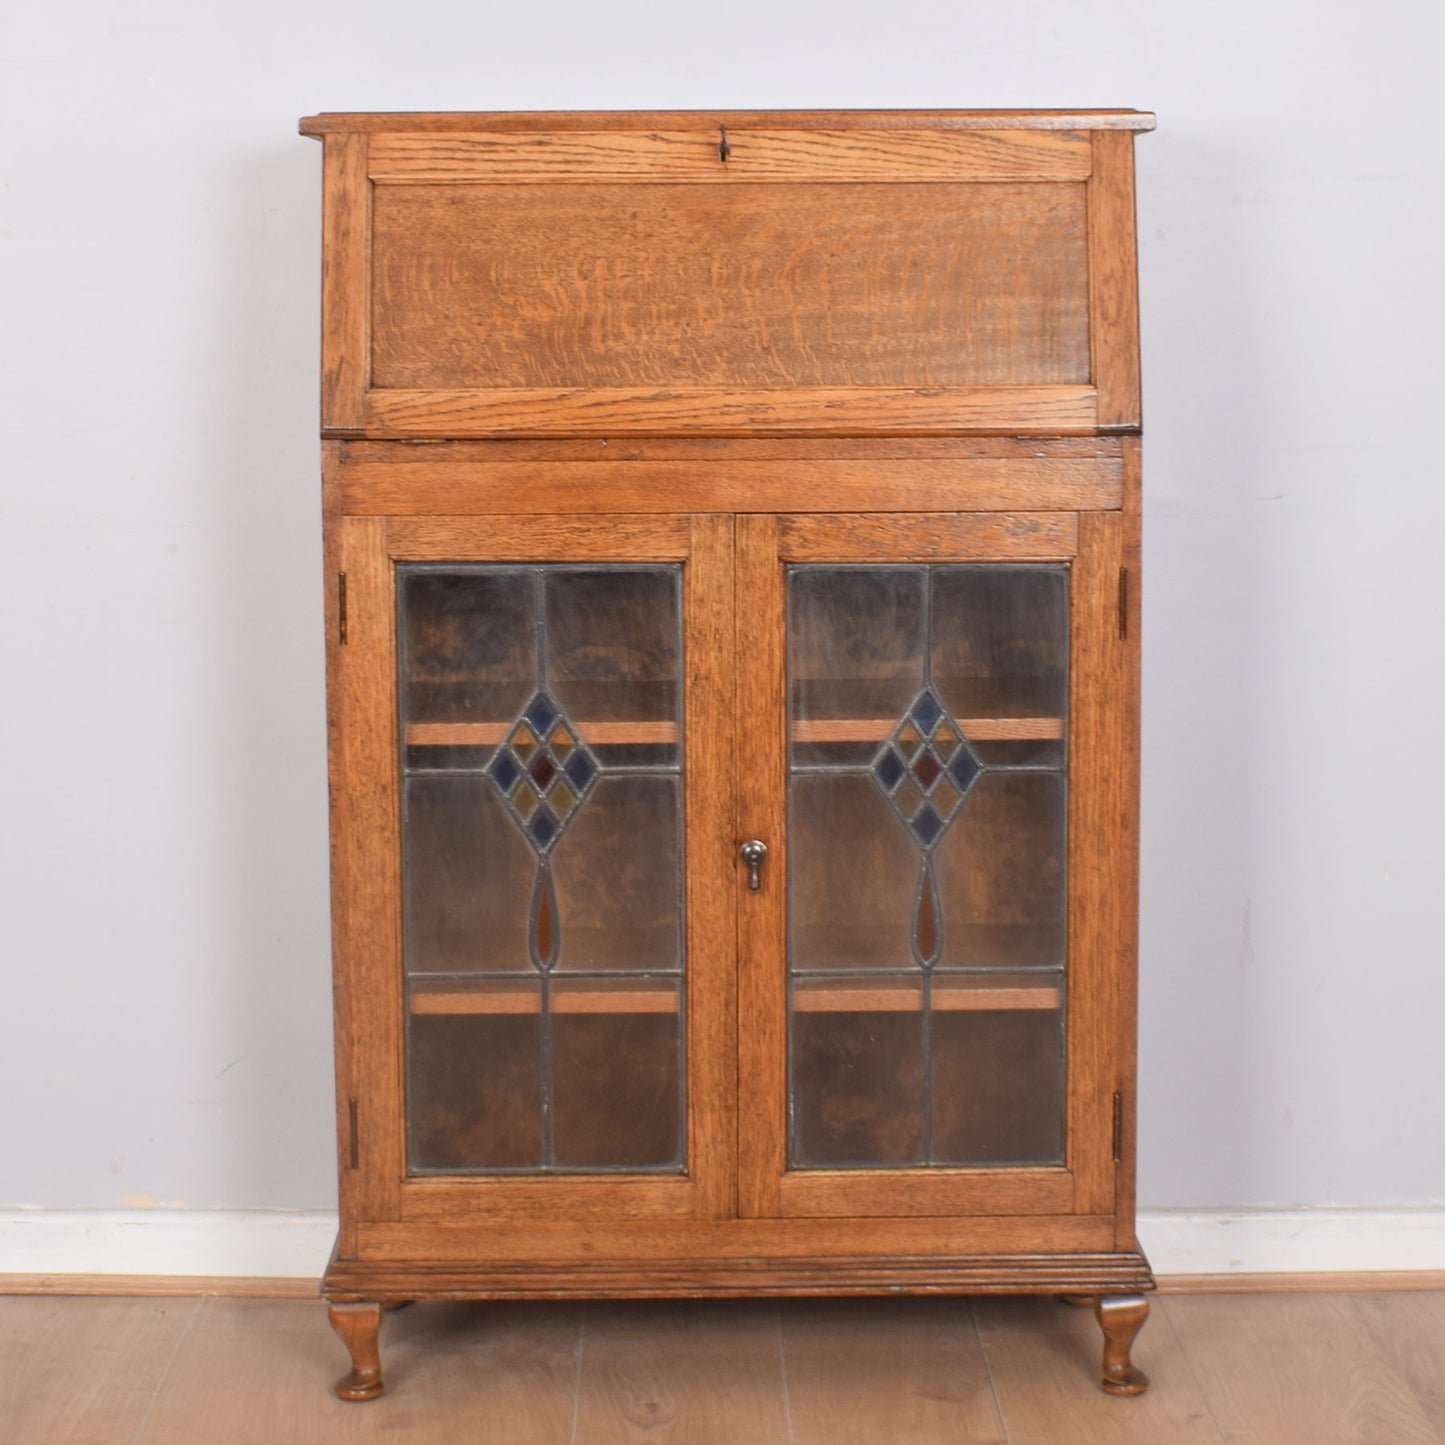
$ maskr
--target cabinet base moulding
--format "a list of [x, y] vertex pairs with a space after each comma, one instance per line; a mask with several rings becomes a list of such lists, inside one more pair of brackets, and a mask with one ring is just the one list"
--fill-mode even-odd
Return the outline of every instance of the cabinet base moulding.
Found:
[[1154, 1290], [1153, 1274], [1141, 1253], [1114, 1254], [1066, 1255], [1004, 1255], [936, 1258], [874, 1257], [847, 1259], [668, 1260], [580, 1263], [481, 1265], [474, 1263], [395, 1264], [333, 1260], [326, 1274], [321, 1293], [337, 1303], [387, 1299], [669, 1298], [926, 1294], [1135, 1294]]

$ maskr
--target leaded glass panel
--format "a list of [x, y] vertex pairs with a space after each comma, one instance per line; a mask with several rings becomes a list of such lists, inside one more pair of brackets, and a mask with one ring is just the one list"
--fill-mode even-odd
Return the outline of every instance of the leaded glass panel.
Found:
[[401, 764], [403, 770], [404, 958], [408, 994], [407, 1081], [408, 1160], [412, 1173], [680, 1170], [684, 1163], [681, 664], [680, 568], [457, 565], [402, 566], [399, 577]]
[[793, 568], [789, 572], [789, 1160], [794, 1168], [1058, 1163], [1063, 1152], [1068, 573], [1065, 567], [1001, 565]]

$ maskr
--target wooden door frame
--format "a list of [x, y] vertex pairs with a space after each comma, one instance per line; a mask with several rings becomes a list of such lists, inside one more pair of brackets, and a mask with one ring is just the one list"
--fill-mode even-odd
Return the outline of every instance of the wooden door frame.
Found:
[[[770, 849], [762, 888], [753, 894], [737, 876], [739, 1017], [750, 1022], [739, 1034], [739, 1212], [743, 1217], [1072, 1216], [1110, 1214], [1115, 1208], [1114, 1105], [1120, 970], [1131, 966], [1129, 922], [1124, 916], [1133, 829], [1120, 763], [1129, 746], [1131, 709], [1119, 705], [1127, 681], [1129, 651], [1119, 627], [1119, 572], [1123, 558], [1122, 516], [1108, 513], [749, 515], [738, 518], [737, 594], [747, 599], [748, 643], [738, 653], [738, 735], [749, 751], [739, 768], [739, 835], [763, 838]], [[1066, 1018], [1066, 1160], [1062, 1168], [787, 1170], [786, 793], [786, 567], [791, 563], [912, 563], [1065, 561], [1070, 564], [1070, 742], [1068, 824], [1069, 1003]]]
[[[342, 1250], [369, 1225], [405, 1225], [425, 1229], [485, 1218], [500, 1221], [725, 1218], [733, 1213], [735, 1049], [731, 899], [725, 890], [732, 844], [731, 791], [733, 523], [730, 516], [469, 516], [344, 517], [337, 522], [336, 557], [344, 579], [346, 624], [331, 637], [336, 682], [333, 744], [342, 753], [333, 793], [335, 982], [338, 1017], [338, 1106], [342, 1130]], [[683, 571], [686, 984], [687, 1161], [685, 1174], [408, 1177], [406, 1165], [400, 791], [397, 727], [396, 567], [403, 562], [484, 563], [681, 562]]]

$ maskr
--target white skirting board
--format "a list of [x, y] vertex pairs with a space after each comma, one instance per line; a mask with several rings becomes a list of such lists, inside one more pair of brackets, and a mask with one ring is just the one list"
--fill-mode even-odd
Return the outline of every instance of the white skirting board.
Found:
[[[328, 1212], [149, 1210], [97, 1211], [20, 1208], [0, 1211], [0, 1275], [87, 1274], [281, 1278], [315, 1278], [323, 1272], [335, 1239], [336, 1217]], [[1139, 1237], [1157, 1275], [1193, 1275], [1445, 1271], [1445, 1206], [1395, 1209], [1304, 1209], [1235, 1211], [1140, 1211]]]

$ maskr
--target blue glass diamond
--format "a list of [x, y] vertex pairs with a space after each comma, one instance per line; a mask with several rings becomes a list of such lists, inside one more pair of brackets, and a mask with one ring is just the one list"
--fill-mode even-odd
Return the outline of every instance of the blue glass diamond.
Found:
[[564, 766], [564, 772], [579, 793], [585, 789], [595, 774], [596, 769], [588, 756], [579, 750], [573, 753]]
[[940, 834], [944, 826], [943, 822], [930, 803], [925, 805], [912, 820], [911, 827], [924, 845], [930, 845]]
[[926, 691], [919, 697], [912, 710], [912, 716], [921, 731], [925, 736], [930, 733], [942, 714], [943, 710], [930, 691]]
[[556, 710], [544, 694], [538, 693], [531, 702], [524, 716], [540, 737], [544, 736], [558, 715]]
[[978, 764], [966, 747], [960, 747], [949, 765], [949, 771], [961, 793], [966, 791], [980, 770]]
[[877, 761], [874, 770], [877, 777], [887, 791], [892, 791], [904, 774], [904, 765], [893, 750], [889, 749]]
[[557, 820], [549, 807], [544, 804], [537, 810], [528, 826], [528, 830], [539, 849], [544, 849], [556, 836], [559, 831], [559, 826]]
[[489, 772], [496, 785], [504, 795], [510, 792], [520, 775], [520, 770], [506, 751], [499, 750], [490, 765]]

